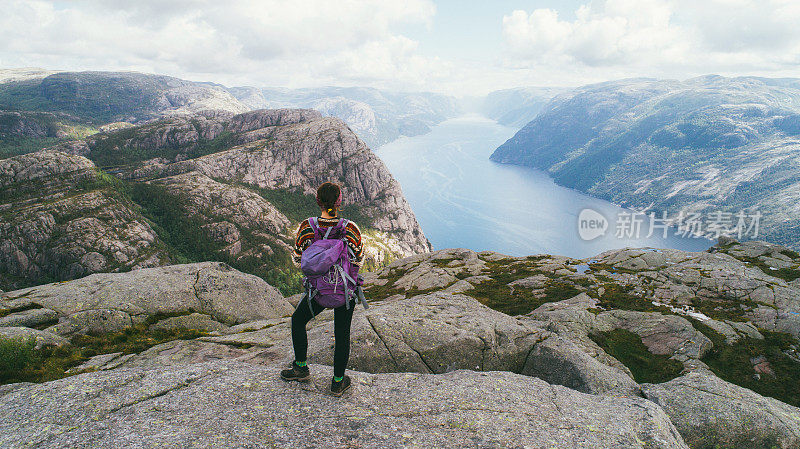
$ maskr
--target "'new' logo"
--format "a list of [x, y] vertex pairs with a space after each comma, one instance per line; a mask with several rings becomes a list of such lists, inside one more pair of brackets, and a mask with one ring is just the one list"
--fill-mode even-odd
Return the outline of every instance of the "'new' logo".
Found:
[[582, 209], [579, 214], [578, 219], [578, 232], [581, 239], [585, 241], [592, 240], [605, 234], [608, 227], [608, 221], [602, 214], [592, 209]]

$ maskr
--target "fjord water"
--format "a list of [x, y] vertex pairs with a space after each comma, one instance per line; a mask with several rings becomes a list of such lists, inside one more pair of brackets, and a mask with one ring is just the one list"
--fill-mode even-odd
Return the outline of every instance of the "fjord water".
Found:
[[[618, 213], [626, 211], [613, 204], [555, 184], [545, 172], [529, 168], [495, 163], [489, 160], [491, 152], [518, 131], [477, 115], [466, 115], [440, 123], [429, 134], [413, 137], [405, 137], [380, 147], [376, 152], [399, 182], [426, 236], [436, 249], [459, 247], [477, 251], [490, 250], [514, 256], [548, 253], [580, 258], [590, 257], [606, 250], [625, 247], [673, 248], [691, 251], [703, 251], [712, 244], [711, 240], [679, 237], [672, 228], [664, 239], [658, 229], [651, 238], [646, 238], [649, 231], [649, 221], [642, 224], [640, 238], [617, 238], [615, 226]], [[591, 208], [607, 218], [609, 225], [604, 235], [590, 241], [581, 240], [578, 231], [578, 216], [584, 208]]]

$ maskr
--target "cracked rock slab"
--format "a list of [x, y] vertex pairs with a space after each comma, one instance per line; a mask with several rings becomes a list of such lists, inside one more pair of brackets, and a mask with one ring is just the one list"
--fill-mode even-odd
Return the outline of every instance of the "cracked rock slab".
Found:
[[[365, 311], [357, 308], [352, 325], [350, 368], [368, 372], [406, 372], [441, 373], [458, 369], [520, 371], [532, 346], [546, 337], [547, 332], [519, 320], [486, 307], [473, 298], [456, 294], [439, 293], [419, 296], [404, 300], [378, 304]], [[331, 324], [315, 327], [309, 334], [309, 361], [332, 365], [333, 331]]]
[[743, 448], [754, 449], [791, 449], [800, 447], [800, 409], [771, 398], [764, 397], [744, 388], [726, 382], [713, 375], [697, 371], [661, 384], [643, 384], [642, 389], [647, 398], [663, 407], [690, 447], [704, 448], [735, 449]]
[[340, 399], [327, 395], [331, 369], [312, 365], [313, 381], [307, 384], [287, 383], [279, 379], [278, 368], [231, 362], [211, 362], [178, 368], [146, 370], [137, 369], [90, 373], [43, 384], [21, 386], [5, 393], [0, 408], [0, 446], [11, 448], [28, 447], [73, 448], [91, 440], [93, 447], [112, 448], [138, 446], [175, 447], [357, 447], [370, 448], [407, 447], [531, 447], [688, 449], [659, 406], [640, 398], [613, 398], [587, 395], [534, 378], [501, 372], [457, 371], [441, 375], [409, 374], [366, 374], [352, 371], [353, 388]]

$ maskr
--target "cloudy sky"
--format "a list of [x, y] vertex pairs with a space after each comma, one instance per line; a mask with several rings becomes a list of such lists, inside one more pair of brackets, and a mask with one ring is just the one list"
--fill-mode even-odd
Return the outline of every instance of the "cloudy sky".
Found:
[[800, 77], [800, 0], [537, 0], [454, 1], [407, 0], [400, 2], [377, 0], [229, 0], [78, 0], [72, 1], [0, 0], [0, 68], [31, 67], [65, 70], [137, 70], [232, 85], [281, 86], [361, 85], [400, 90], [430, 90], [458, 94], [478, 94], [514, 86], [567, 86], [634, 76], [685, 78], [708, 73]]

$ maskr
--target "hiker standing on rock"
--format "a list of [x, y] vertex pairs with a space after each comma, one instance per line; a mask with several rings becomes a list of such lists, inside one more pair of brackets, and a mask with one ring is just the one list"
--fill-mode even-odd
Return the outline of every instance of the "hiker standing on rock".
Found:
[[358, 301], [367, 307], [361, 287], [363, 280], [357, 275], [363, 252], [360, 231], [356, 224], [338, 216], [342, 198], [340, 186], [327, 182], [318, 187], [316, 200], [321, 210], [320, 217], [311, 217], [300, 223], [295, 240], [294, 261], [299, 264], [304, 275], [303, 282], [305, 293], [292, 316], [291, 323], [292, 339], [295, 357], [289, 369], [281, 371], [281, 377], [288, 381], [307, 381], [311, 376], [306, 362], [308, 345], [306, 327], [309, 321], [326, 308], [334, 308], [334, 367], [330, 393], [339, 397], [350, 387], [351, 381], [345, 374], [350, 348], [350, 331], [353, 311]]

